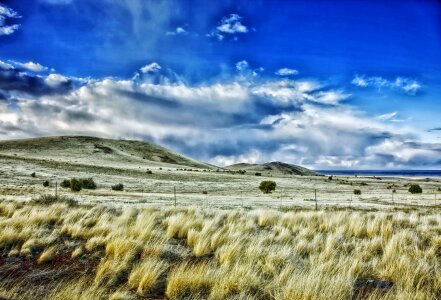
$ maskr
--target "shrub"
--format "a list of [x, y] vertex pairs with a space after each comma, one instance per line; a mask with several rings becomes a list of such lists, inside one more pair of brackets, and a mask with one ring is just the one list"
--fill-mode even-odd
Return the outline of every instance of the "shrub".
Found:
[[207, 191], [203, 191], [202, 194], [207, 195], [209, 193]]
[[93, 178], [85, 178], [80, 180], [82, 184], [82, 187], [85, 189], [96, 189], [97, 187], [96, 183], [94, 182]]
[[81, 180], [74, 178], [73, 177], [70, 181], [70, 187], [72, 191], [77, 192], [81, 191], [83, 187]]
[[31, 173], [30, 177], [31, 176], [32, 177], [36, 177], [36, 173], [35, 172]]
[[276, 189], [276, 182], [268, 180], [267, 180], [260, 182], [259, 188], [262, 192], [266, 194], [270, 193]]
[[257, 173], [256, 171], [255, 176], [262, 176], [262, 173], [258, 172]]
[[50, 183], [49, 180], [47, 180], [43, 182], [43, 186], [45, 187], [49, 187]]
[[122, 183], [118, 183], [120, 184], [112, 185], [111, 188], [112, 190], [117, 191], [123, 191], [124, 189], [124, 185]]
[[361, 193], [362, 193], [360, 189], [354, 189], [353, 193], [356, 195], [361, 195]]
[[148, 174], [152, 174], [154, 173], [150, 170], [147, 170], [146, 173]]
[[64, 180], [60, 183], [60, 185], [61, 187], [66, 188], [70, 188], [71, 184], [70, 180], [66, 179]]
[[328, 179], [328, 180], [332, 180], [333, 178], [333, 176], [329, 176]]
[[417, 184], [411, 184], [409, 189], [408, 191], [413, 194], [422, 193], [422, 188]]
[[441, 191], [441, 187], [440, 188], [439, 186], [438, 191]]

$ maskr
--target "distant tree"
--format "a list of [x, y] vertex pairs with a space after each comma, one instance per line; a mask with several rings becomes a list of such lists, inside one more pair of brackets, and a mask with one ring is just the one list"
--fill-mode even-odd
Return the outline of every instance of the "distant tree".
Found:
[[86, 189], [96, 189], [97, 187], [96, 183], [94, 182], [93, 178], [84, 178], [80, 180], [83, 188]]
[[60, 184], [61, 187], [66, 188], [70, 188], [71, 184], [71, 181], [67, 179], [64, 179]]
[[81, 180], [80, 180], [76, 178], [72, 178], [70, 181], [70, 187], [72, 191], [77, 192], [81, 191], [83, 187]]
[[361, 195], [361, 193], [362, 193], [360, 189], [354, 189], [353, 193], [356, 195]]
[[423, 192], [421, 187], [417, 184], [411, 184], [408, 191], [413, 194], [421, 193]]
[[276, 188], [276, 182], [268, 180], [267, 180], [260, 182], [259, 188], [264, 194], [268, 194], [275, 190]]

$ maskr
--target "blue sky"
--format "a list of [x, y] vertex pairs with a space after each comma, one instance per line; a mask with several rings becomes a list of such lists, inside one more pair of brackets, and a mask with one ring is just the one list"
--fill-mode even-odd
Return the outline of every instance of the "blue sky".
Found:
[[[441, 124], [439, 120], [441, 88], [441, 4], [437, 1], [225, 1], [217, 3], [204, 1], [78, 0], [36, 0], [32, 1], [3, 1], [0, 8], [0, 137], [5, 139], [58, 134], [85, 134], [109, 137], [143, 139], [159, 143], [196, 158], [221, 165], [241, 161], [256, 162], [280, 160], [318, 168], [440, 168], [441, 161]], [[49, 115], [53, 121], [41, 123]]]

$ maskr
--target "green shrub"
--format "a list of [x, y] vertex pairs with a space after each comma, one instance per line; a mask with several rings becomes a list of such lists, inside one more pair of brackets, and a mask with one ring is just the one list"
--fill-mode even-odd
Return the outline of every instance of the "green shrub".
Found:
[[82, 187], [85, 189], [96, 189], [97, 187], [96, 183], [94, 182], [93, 178], [82, 178], [84, 179], [80, 179], [81, 183], [82, 183]]
[[43, 186], [45, 187], [49, 187], [50, 183], [49, 180], [47, 180], [43, 182]]
[[54, 203], [65, 203], [69, 205], [69, 206], [73, 206], [77, 204], [77, 203], [78, 202], [71, 198], [63, 196], [59, 196], [57, 197], [54, 195], [41, 195], [37, 198], [32, 200], [31, 202], [35, 204], [44, 205], [50, 205]]
[[147, 169], [146, 174], [152, 174], [154, 173], [150, 170], [148, 170]]
[[70, 181], [70, 187], [72, 191], [77, 192], [81, 191], [83, 187], [81, 180], [80, 180], [76, 178], [72, 178]]
[[257, 173], [256, 171], [255, 176], [262, 176], [262, 173], [258, 172]]
[[31, 176], [32, 177], [36, 177], [36, 173], [35, 172], [31, 173], [30, 177]]
[[421, 193], [423, 192], [421, 187], [417, 184], [411, 184], [409, 189], [408, 191], [413, 194]]
[[124, 189], [124, 185], [122, 183], [118, 183], [120, 184], [112, 185], [111, 188], [112, 190], [117, 191], [123, 191]]
[[353, 193], [356, 195], [361, 195], [361, 193], [362, 193], [360, 189], [354, 189]]
[[70, 188], [71, 184], [71, 181], [67, 179], [66, 179], [64, 180], [60, 183], [60, 185], [61, 187], [66, 188]]
[[276, 189], [276, 182], [268, 180], [267, 180], [260, 182], [259, 188], [262, 192], [266, 194], [270, 193]]

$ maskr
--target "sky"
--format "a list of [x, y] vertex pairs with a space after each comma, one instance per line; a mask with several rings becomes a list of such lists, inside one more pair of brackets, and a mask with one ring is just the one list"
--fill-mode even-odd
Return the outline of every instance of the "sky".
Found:
[[441, 163], [441, 2], [426, 0], [390, 1], [279, 1], [273, 0], [239, 1], [105, 0], [18, 0], [0, 2], [0, 140], [53, 135], [87, 135], [109, 138], [138, 139], [156, 143], [196, 159], [221, 166], [242, 162], [255, 163], [281, 161], [318, 169], [439, 169]]

